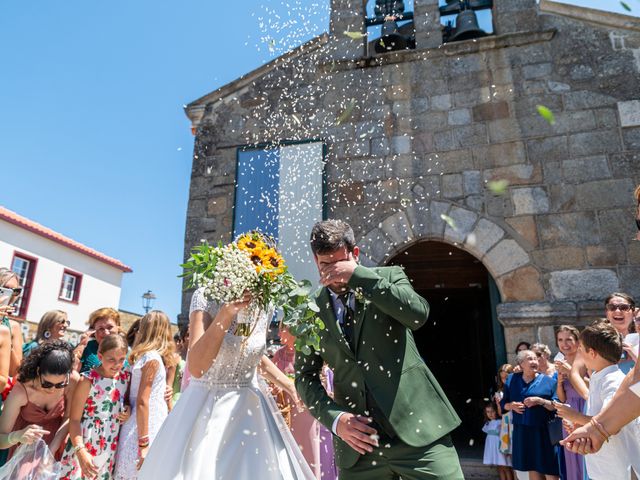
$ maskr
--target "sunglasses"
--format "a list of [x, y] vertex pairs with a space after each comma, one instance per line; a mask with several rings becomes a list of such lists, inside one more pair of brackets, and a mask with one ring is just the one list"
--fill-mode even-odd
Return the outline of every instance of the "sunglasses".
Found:
[[40, 384], [43, 389], [52, 389], [50, 388], [60, 389], [64, 388], [69, 385], [69, 374], [67, 374], [66, 380], [62, 382], [58, 383], [54, 383], [43, 380], [42, 376], [40, 374]]
[[629, 304], [606, 304], [606, 309], [611, 312], [613, 312], [617, 310], [619, 310], [622, 312], [626, 312], [632, 309], [633, 307]]

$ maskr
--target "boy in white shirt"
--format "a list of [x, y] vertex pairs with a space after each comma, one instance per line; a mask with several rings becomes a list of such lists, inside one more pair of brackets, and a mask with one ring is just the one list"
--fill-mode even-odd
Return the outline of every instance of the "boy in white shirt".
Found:
[[634, 463], [635, 457], [640, 451], [640, 428], [636, 420], [630, 423], [614, 436], [610, 436], [598, 422], [593, 422], [592, 417], [599, 413], [613, 397], [625, 376], [618, 366], [618, 362], [622, 353], [622, 339], [613, 326], [604, 322], [598, 322], [585, 328], [580, 335], [580, 352], [587, 368], [595, 372], [591, 376], [585, 415], [567, 405], [555, 403], [559, 416], [579, 426], [592, 422], [603, 437], [608, 439], [599, 452], [585, 456], [587, 475], [592, 480], [628, 480], [630, 476], [630, 466]]

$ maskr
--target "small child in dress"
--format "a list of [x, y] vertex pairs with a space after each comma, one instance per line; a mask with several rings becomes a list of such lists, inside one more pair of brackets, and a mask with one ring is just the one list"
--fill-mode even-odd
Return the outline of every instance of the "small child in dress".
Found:
[[122, 370], [128, 350], [125, 338], [117, 334], [112, 334], [104, 338], [100, 344], [97, 354], [102, 364], [83, 375], [74, 392], [70, 410], [70, 436], [62, 455], [60, 478], [64, 480], [78, 480], [91, 479], [108, 480], [112, 478], [119, 434], [121, 424], [129, 418], [130, 408], [124, 405], [124, 401], [129, 382], [129, 373]]
[[495, 403], [490, 403], [485, 406], [485, 424], [481, 430], [487, 435], [485, 442], [483, 460], [483, 464], [488, 465], [497, 466], [500, 480], [512, 480], [514, 476], [509, 456], [504, 455], [500, 450], [500, 435], [501, 423]]

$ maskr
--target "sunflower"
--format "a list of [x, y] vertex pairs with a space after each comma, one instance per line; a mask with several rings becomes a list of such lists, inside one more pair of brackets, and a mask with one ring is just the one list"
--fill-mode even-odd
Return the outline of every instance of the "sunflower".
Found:
[[258, 235], [244, 234], [238, 239], [237, 244], [240, 249], [249, 252], [253, 253], [254, 250], [258, 249], [262, 249], [266, 247], [265, 243], [260, 238]]
[[278, 276], [285, 272], [285, 263], [283, 257], [274, 249], [267, 249], [261, 257], [261, 261], [262, 269], [268, 272], [271, 278]]

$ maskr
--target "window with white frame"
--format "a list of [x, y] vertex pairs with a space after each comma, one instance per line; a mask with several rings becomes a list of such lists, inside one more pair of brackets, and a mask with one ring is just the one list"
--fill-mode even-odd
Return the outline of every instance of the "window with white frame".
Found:
[[76, 302], [78, 301], [82, 275], [66, 270], [65, 270], [62, 277], [61, 286], [59, 295], [59, 299], [71, 302]]

